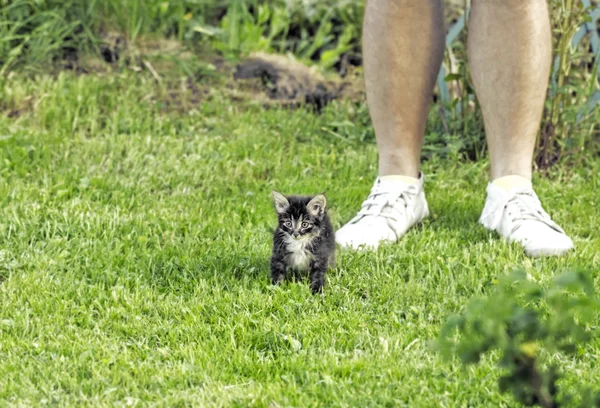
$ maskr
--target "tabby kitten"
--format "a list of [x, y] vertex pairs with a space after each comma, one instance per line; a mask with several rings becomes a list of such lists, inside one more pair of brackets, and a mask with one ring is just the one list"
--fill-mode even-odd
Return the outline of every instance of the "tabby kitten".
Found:
[[308, 273], [313, 293], [322, 292], [325, 279], [325, 274], [329, 267], [333, 267], [335, 260], [335, 238], [334, 231], [326, 211], [326, 199], [324, 195], [318, 195], [313, 197], [291, 196], [287, 197], [275, 191], [272, 194], [279, 222], [273, 238], [273, 252], [271, 260], [271, 276], [273, 284], [279, 284], [286, 278], [286, 272], [290, 270], [297, 273]]

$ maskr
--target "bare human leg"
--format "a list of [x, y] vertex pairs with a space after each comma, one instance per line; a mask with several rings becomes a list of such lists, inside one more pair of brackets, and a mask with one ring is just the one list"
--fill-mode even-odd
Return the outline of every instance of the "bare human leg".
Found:
[[363, 52], [367, 99], [376, 137], [379, 155], [379, 177], [358, 214], [336, 233], [336, 240], [343, 247], [358, 248], [362, 246], [376, 249], [381, 242], [395, 242], [412, 226], [429, 214], [423, 190], [423, 179], [419, 178], [420, 168], [420, 157], [428, 111], [437, 74], [442, 61], [444, 48], [443, 0], [367, 0], [363, 31]]
[[544, 106], [551, 64], [551, 35], [548, 8], [545, 0], [473, 0], [469, 37], [469, 60], [476, 92], [482, 108], [490, 156], [492, 181], [503, 176], [517, 175], [531, 180], [533, 152]]
[[367, 0], [363, 31], [363, 49], [365, 78], [368, 104], [375, 131], [379, 155], [379, 176], [398, 175], [418, 177], [420, 165], [420, 157], [428, 111], [431, 101], [435, 80], [440, 68], [444, 51], [444, 28], [443, 5], [441, 0]]
[[469, 37], [469, 56], [473, 81], [482, 109], [490, 157], [492, 182], [488, 185], [486, 202], [480, 222], [487, 228], [498, 232], [503, 238], [520, 243], [530, 257], [561, 255], [573, 248], [573, 242], [543, 209], [531, 185], [533, 155], [546, 95], [551, 65], [551, 33], [547, 0], [473, 0]]

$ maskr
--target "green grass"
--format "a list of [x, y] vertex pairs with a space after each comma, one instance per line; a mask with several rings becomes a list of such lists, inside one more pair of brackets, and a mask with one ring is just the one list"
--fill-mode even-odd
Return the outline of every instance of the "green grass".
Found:
[[[537, 189], [551, 215], [571, 233], [578, 249], [562, 259], [528, 260], [517, 246], [504, 243], [476, 223], [484, 200], [487, 163], [467, 164], [433, 158], [424, 165], [432, 217], [396, 244], [387, 246], [377, 253], [339, 253], [338, 268], [329, 274], [324, 298], [312, 296], [306, 283], [293, 283], [274, 289], [268, 281], [271, 229], [276, 223], [268, 192], [311, 193], [326, 191], [336, 228], [351, 217], [370, 188], [376, 172], [376, 147], [338, 138], [322, 130], [332, 118], [343, 122], [350, 107], [339, 104], [319, 117], [303, 111], [263, 110], [255, 105], [234, 105], [215, 88], [205, 102], [189, 110], [165, 112], [159, 100], [164, 93], [145, 77], [128, 74], [77, 77], [62, 74], [57, 77], [15, 78], [4, 82], [3, 102], [7, 110], [0, 118], [0, 405], [112, 406], [116, 405], [201, 406], [516, 406], [511, 397], [497, 393], [493, 356], [481, 366], [464, 369], [444, 362], [428, 346], [449, 314], [459, 311], [473, 296], [487, 293], [497, 277], [517, 267], [523, 267], [537, 280], [547, 283], [554, 273], [579, 266], [592, 272], [598, 288], [600, 251], [598, 200], [600, 180], [598, 160], [585, 169], [559, 169], [551, 179], [536, 179]], [[600, 343], [597, 339], [576, 359], [562, 361], [566, 384], [582, 381], [600, 389]], [[20, 109], [20, 117], [7, 117], [9, 109]]]

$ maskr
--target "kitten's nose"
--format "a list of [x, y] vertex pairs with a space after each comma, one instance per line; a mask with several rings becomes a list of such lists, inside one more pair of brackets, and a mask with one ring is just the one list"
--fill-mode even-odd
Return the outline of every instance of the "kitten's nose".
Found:
[[293, 232], [293, 234], [292, 234], [294, 238], [296, 238], [300, 235], [299, 234], [298, 232]]

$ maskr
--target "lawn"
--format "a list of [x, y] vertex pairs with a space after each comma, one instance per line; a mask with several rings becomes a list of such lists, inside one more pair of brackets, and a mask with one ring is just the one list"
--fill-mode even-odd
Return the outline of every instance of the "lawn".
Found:
[[[290, 283], [274, 289], [267, 279], [272, 229], [276, 222], [269, 194], [273, 188], [286, 193], [326, 193], [335, 228], [351, 218], [368, 192], [376, 174], [376, 146], [324, 130], [331, 121], [347, 121], [353, 106], [337, 102], [320, 116], [304, 110], [266, 109], [251, 103], [235, 103], [218, 89], [211, 89], [200, 103], [165, 104], [167, 96], [150, 76], [128, 73], [77, 76], [65, 73], [28, 79], [17, 76], [5, 81], [0, 126], [0, 406], [113, 406], [117, 405], [306, 407], [311, 406], [409, 406], [413, 407], [516, 406], [512, 397], [498, 393], [493, 355], [480, 365], [464, 369], [457, 363], [444, 362], [429, 345], [449, 315], [459, 311], [474, 296], [488, 293], [497, 277], [522, 267], [535, 279], [546, 284], [557, 272], [580, 267], [592, 273], [599, 289], [600, 241], [600, 165], [597, 160], [583, 169], [558, 168], [547, 178], [536, 177], [537, 190], [547, 210], [573, 237], [577, 250], [562, 259], [526, 259], [519, 247], [503, 242], [476, 223], [483, 205], [488, 164], [435, 158], [425, 162], [426, 188], [432, 216], [395, 245], [386, 245], [377, 253], [338, 252], [338, 268], [329, 273], [324, 296], [312, 296], [307, 283]], [[575, 359], [561, 361], [566, 384], [583, 382], [600, 389], [600, 341], [595, 340]]]

